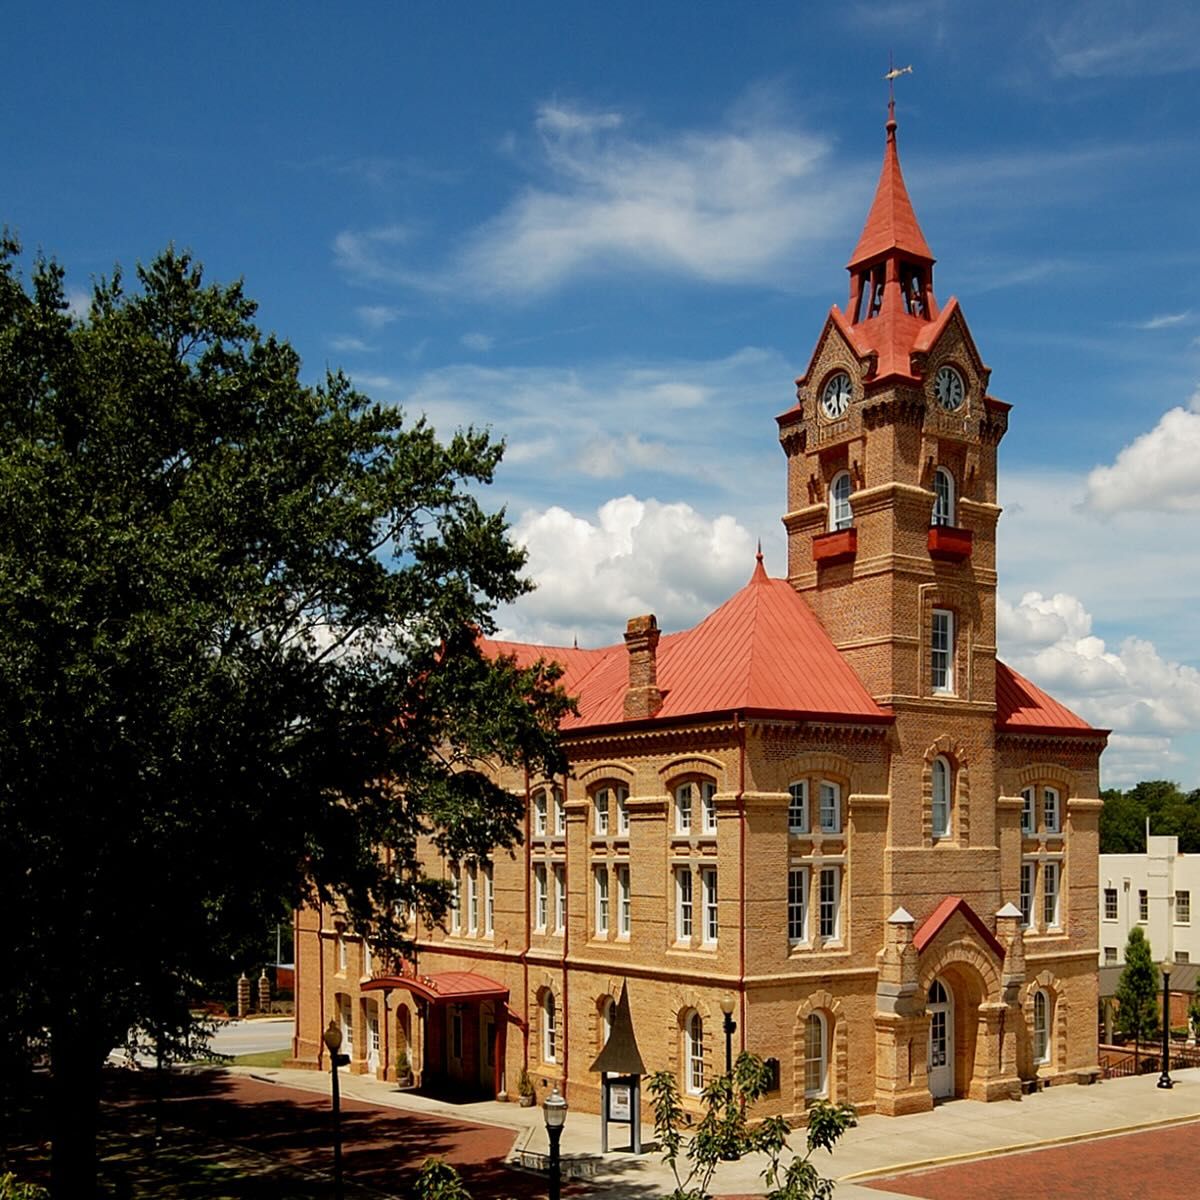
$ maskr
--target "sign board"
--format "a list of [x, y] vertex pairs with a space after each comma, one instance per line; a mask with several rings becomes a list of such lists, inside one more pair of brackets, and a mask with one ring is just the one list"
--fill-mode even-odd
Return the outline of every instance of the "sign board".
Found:
[[614, 1083], [609, 1085], [608, 1090], [609, 1104], [608, 1109], [608, 1119], [613, 1122], [622, 1123], [630, 1123], [632, 1119], [632, 1107], [631, 1086], [627, 1083]]

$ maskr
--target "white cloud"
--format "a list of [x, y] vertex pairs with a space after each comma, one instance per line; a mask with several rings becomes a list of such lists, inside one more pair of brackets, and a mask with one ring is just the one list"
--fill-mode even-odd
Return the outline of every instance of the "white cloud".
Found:
[[92, 295], [89, 290], [78, 287], [67, 287], [65, 293], [68, 311], [76, 320], [85, 320], [90, 314]]
[[1099, 6], [1087, 1], [1065, 14], [1056, 8], [1061, 24], [1045, 36], [1054, 67], [1058, 74], [1082, 78], [1106, 77], [1127, 78], [1167, 74], [1200, 67], [1200, 25], [1194, 3], [1160, 0], [1154, 5], [1126, 2]]
[[478, 352], [486, 352], [493, 347], [495, 340], [492, 336], [479, 332], [467, 332], [460, 337], [460, 342], [465, 348]]
[[1179, 512], [1200, 511], [1200, 391], [1196, 392], [1187, 408], [1176, 407], [1164, 414], [1156, 426], [1122, 449], [1111, 466], [1098, 466], [1089, 474], [1087, 482], [1087, 504], [1097, 512], [1112, 512], [1133, 510]]
[[336, 335], [329, 339], [331, 348], [339, 352], [353, 352], [358, 353], [371, 351], [373, 348], [362, 339], [351, 335]]
[[618, 128], [624, 121], [618, 112], [590, 113], [567, 105], [545, 104], [540, 107], [537, 114], [536, 125], [539, 131], [546, 135], [587, 135], [598, 131]]
[[355, 308], [356, 314], [363, 324], [373, 331], [378, 330], [402, 316], [402, 311], [396, 307], [385, 305], [368, 305]]
[[1192, 315], [1190, 309], [1179, 313], [1157, 315], [1140, 322], [1135, 323], [1135, 328], [1147, 331], [1151, 331], [1178, 326], [1189, 321]]
[[746, 583], [754, 568], [755, 543], [752, 535], [729, 514], [708, 519], [686, 503], [665, 504], [628, 495], [604, 502], [592, 518], [576, 515], [559, 506], [525, 512], [514, 528], [515, 539], [529, 550], [528, 571], [538, 590], [499, 614], [507, 636], [552, 644], [569, 644], [577, 637], [582, 646], [599, 646], [619, 641], [629, 617], [653, 611], [666, 631], [690, 627]]

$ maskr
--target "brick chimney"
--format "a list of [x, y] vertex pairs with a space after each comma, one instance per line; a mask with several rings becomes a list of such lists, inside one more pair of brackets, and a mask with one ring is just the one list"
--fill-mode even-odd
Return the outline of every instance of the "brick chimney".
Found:
[[653, 614], [630, 618], [624, 637], [629, 655], [629, 684], [624, 701], [624, 715], [626, 719], [643, 719], [654, 716], [662, 705], [663, 697], [657, 685], [657, 670], [656, 655], [660, 632]]

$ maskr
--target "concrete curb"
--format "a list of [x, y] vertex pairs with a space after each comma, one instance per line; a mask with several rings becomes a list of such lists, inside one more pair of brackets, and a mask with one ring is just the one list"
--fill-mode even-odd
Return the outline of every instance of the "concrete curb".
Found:
[[1186, 1124], [1200, 1122], [1200, 1112], [1145, 1122], [989, 1148], [863, 1170], [838, 1177], [837, 1183], [855, 1183], [867, 1180], [908, 1174], [944, 1166], [953, 1165], [995, 1157], [1027, 1152]]

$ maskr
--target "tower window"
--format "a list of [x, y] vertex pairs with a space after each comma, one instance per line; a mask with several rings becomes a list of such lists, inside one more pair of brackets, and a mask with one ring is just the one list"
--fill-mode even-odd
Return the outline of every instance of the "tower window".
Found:
[[843, 471], [836, 474], [830, 484], [829, 499], [829, 525], [831, 532], [851, 528], [853, 521], [850, 500], [852, 481], [848, 471]]
[[941, 756], [934, 760], [932, 768], [932, 835], [934, 839], [949, 837], [951, 828], [952, 788], [952, 773], [948, 761]]
[[954, 689], [953, 667], [954, 649], [954, 614], [948, 610], [934, 609], [932, 614], [931, 659], [931, 685], [934, 692], [952, 693]]
[[935, 499], [932, 514], [932, 525], [937, 526], [952, 526], [955, 521], [955, 503], [953, 475], [943, 467], [938, 467], [934, 473], [934, 491]]

